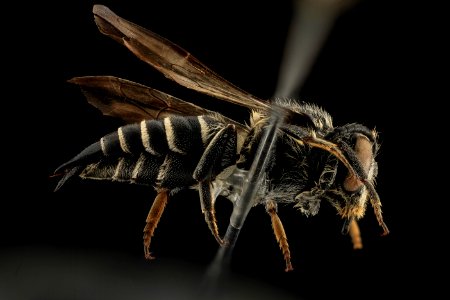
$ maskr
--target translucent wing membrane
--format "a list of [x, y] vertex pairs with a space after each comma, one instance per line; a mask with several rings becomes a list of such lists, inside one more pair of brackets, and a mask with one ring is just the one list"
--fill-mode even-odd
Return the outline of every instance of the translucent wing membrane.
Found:
[[100, 110], [106, 115], [120, 118], [129, 123], [138, 122], [144, 119], [160, 119], [172, 115], [201, 115], [210, 113], [210, 111], [157, 90], [128, 80], [110, 76], [87, 76], [72, 78], [69, 82], [80, 86], [89, 103]]
[[263, 109], [269, 107], [268, 103], [242, 90], [229, 82], [211, 70], [194, 57], [188, 52], [166, 39], [148, 30], [126, 20], [118, 16], [105, 6], [101, 5], [95, 5], [93, 9], [96, 24], [101, 32], [117, 41], [125, 46], [139, 58], [145, 62], [151, 65], [169, 78], [183, 86], [214, 97], [242, 106], [252, 109]]
[[[89, 103], [100, 110], [104, 115], [121, 118], [128, 123], [140, 122], [145, 119], [161, 119], [170, 116], [176, 115], [185, 116], [187, 115], [194, 116], [216, 114], [216, 113], [196, 105], [147, 86], [113, 76], [86, 76], [72, 78], [69, 82], [80, 86]], [[245, 126], [224, 116], [220, 116], [230, 124], [234, 124], [239, 130], [245, 130]]]

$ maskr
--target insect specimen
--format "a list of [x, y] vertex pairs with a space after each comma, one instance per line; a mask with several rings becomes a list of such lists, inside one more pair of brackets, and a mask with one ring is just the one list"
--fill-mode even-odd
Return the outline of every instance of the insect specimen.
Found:
[[281, 107], [285, 113], [284, 122], [277, 132], [275, 147], [269, 154], [269, 163], [264, 172], [262, 187], [258, 191], [254, 205], [263, 205], [270, 217], [274, 233], [284, 258], [287, 271], [292, 270], [290, 250], [284, 228], [277, 212], [278, 204], [291, 205], [307, 216], [317, 215], [322, 200], [329, 202], [344, 221], [343, 231], [350, 233], [355, 248], [362, 247], [357, 220], [364, 216], [368, 202], [372, 205], [378, 222], [386, 235], [389, 231], [382, 218], [381, 203], [374, 186], [377, 170], [376, 155], [379, 148], [376, 131], [355, 123], [333, 127], [331, 116], [318, 105], [281, 99], [265, 101], [240, 89], [211, 70], [186, 51], [168, 40], [118, 16], [105, 6], [95, 5], [93, 9], [96, 24], [101, 32], [125, 46], [140, 59], [154, 67], [167, 77], [183, 86], [210, 96], [214, 101], [224, 101], [249, 109], [248, 124], [231, 118], [138, 83], [112, 76], [97, 76], [75, 77], [69, 81], [80, 86], [89, 103], [101, 110], [103, 114], [123, 119], [127, 124], [104, 136], [57, 169], [54, 173], [63, 175], [55, 189], [56, 191], [72, 177], [115, 181], [148, 185], [155, 189], [156, 197], [149, 211], [144, 230], [144, 250], [146, 258], [152, 259], [149, 244], [170, 196], [188, 187], [198, 190], [202, 210], [206, 223], [217, 242], [223, 244], [216, 219], [215, 202], [219, 194], [236, 203], [243, 182], [238, 180], [249, 170], [262, 135], [267, 130], [272, 106]]

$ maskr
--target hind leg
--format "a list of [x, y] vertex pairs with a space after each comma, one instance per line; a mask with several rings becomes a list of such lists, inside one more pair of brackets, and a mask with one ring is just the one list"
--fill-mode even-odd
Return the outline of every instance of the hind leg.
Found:
[[166, 205], [168, 201], [168, 190], [159, 191], [152, 205], [147, 217], [145, 227], [143, 231], [144, 233], [143, 240], [144, 238], [144, 251], [146, 259], [154, 259], [149, 250], [152, 237], [162, 215], [164, 211]]

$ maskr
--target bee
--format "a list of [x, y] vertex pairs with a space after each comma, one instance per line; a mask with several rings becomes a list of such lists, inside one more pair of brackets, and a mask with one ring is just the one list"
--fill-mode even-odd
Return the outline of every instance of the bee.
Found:
[[321, 202], [325, 201], [332, 205], [343, 220], [343, 232], [351, 236], [354, 249], [363, 247], [357, 221], [364, 216], [368, 202], [372, 206], [378, 222], [386, 235], [389, 231], [383, 220], [380, 199], [374, 186], [378, 167], [375, 158], [379, 150], [378, 132], [356, 122], [334, 127], [331, 115], [315, 104], [283, 99], [265, 101], [237, 87], [214, 72], [185, 50], [168, 40], [119, 16], [103, 5], [94, 5], [93, 12], [96, 24], [101, 32], [125, 46], [136, 56], [179, 84], [219, 100], [246, 108], [249, 112], [248, 123], [236, 120], [144, 85], [121, 78], [109, 76], [88, 76], [71, 78], [70, 82], [79, 86], [90, 104], [97, 108], [105, 115], [122, 118], [127, 124], [104, 136], [55, 170], [62, 177], [56, 186], [56, 192], [70, 179], [76, 177], [148, 185], [157, 192], [149, 212], [143, 232], [144, 255], [148, 259], [154, 258], [150, 251], [151, 239], [170, 197], [176, 193], [189, 188], [198, 190], [202, 213], [213, 236], [220, 245], [224, 244], [216, 220], [215, 201], [221, 195], [235, 203], [242, 190], [242, 176], [250, 169], [263, 134], [268, 130], [272, 106], [280, 107], [285, 113], [283, 124], [277, 129], [275, 145], [268, 154], [268, 162], [254, 205], [263, 205], [270, 218], [274, 234], [283, 255], [287, 272], [293, 270], [287, 236], [277, 212], [279, 205], [291, 205], [306, 216], [315, 216], [319, 211]]

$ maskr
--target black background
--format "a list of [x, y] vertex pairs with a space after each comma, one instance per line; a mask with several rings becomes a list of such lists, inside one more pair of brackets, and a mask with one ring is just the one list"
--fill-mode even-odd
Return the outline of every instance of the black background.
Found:
[[[186, 99], [197, 99], [208, 105], [208, 98], [178, 86], [136, 58], [125, 48], [99, 32], [93, 21], [91, 1], [65, 1], [57, 5], [42, 3], [7, 10], [14, 19], [4, 27], [5, 60], [7, 80], [4, 89], [5, 113], [14, 120], [4, 124], [4, 194], [1, 201], [0, 298], [51, 299], [127, 299], [179, 297], [184, 299], [206, 287], [199, 285], [217, 250], [217, 245], [203, 220], [197, 195], [192, 191], [182, 192], [170, 201], [153, 238], [152, 250], [158, 259], [149, 263], [143, 258], [142, 229], [155, 192], [140, 186], [74, 181], [57, 193], [52, 193], [57, 179], [50, 177], [54, 169], [103, 135], [123, 124], [118, 120], [107, 118], [88, 104], [78, 89], [65, 81], [75, 76], [94, 75], [113, 75], [140, 82]], [[379, 169], [377, 188], [383, 204], [384, 218], [392, 233], [384, 238], [370, 207], [360, 224], [364, 243], [364, 250], [353, 251], [348, 237], [340, 234], [341, 222], [331, 208], [324, 204], [318, 216], [307, 218], [291, 207], [281, 207], [279, 212], [289, 239], [294, 271], [285, 274], [283, 259], [272, 232], [269, 218], [262, 207], [256, 207], [250, 212], [233, 254], [229, 285], [218, 289], [221, 296], [240, 297], [321, 299], [327, 296], [352, 299], [436, 291], [434, 286], [425, 284], [432, 274], [425, 271], [424, 267], [441, 265], [430, 262], [438, 255], [439, 241], [431, 237], [436, 228], [426, 220], [439, 209], [438, 199], [431, 196], [431, 185], [424, 180], [435, 178], [433, 174], [422, 171], [428, 160], [425, 153], [430, 115], [426, 108], [431, 98], [419, 99], [421, 58], [418, 48], [428, 34], [421, 31], [421, 19], [407, 6], [394, 5], [389, 1], [360, 1], [338, 19], [318, 58], [299, 98], [318, 104], [331, 113], [336, 125], [358, 122], [378, 130], [382, 146], [378, 157]], [[183, 47], [229, 81], [262, 98], [272, 98], [292, 9], [290, 2], [247, 5], [235, 1], [211, 4], [140, 1], [105, 1], [101, 2], [126, 19], [156, 32]], [[221, 232], [225, 230], [231, 210], [230, 204], [224, 200], [216, 204]]]

